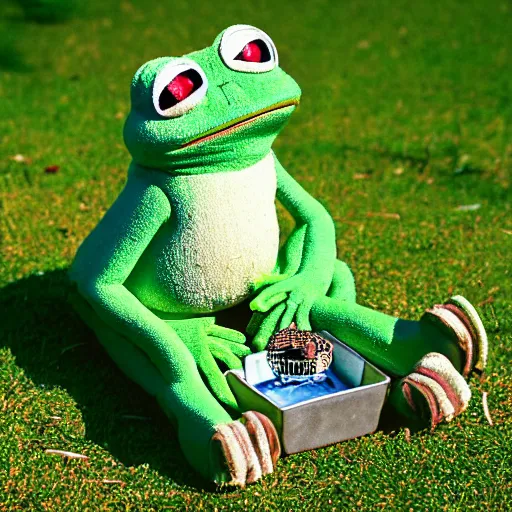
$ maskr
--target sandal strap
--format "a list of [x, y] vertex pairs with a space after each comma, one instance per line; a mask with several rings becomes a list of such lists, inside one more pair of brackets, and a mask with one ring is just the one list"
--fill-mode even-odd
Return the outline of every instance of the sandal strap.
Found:
[[460, 347], [464, 354], [465, 360], [463, 367], [462, 373], [466, 378], [473, 368], [474, 350], [473, 340], [471, 335], [471, 331], [467, 328], [465, 324], [456, 314], [445, 307], [445, 305], [435, 305], [426, 311], [424, 316], [437, 325], [448, 330], [454, 334]]
[[470, 326], [477, 353], [475, 359], [474, 368], [481, 373], [484, 371], [487, 364], [488, 356], [488, 339], [486, 331], [482, 321], [478, 313], [472, 304], [467, 299], [460, 295], [457, 295], [450, 298], [445, 304], [445, 306], [455, 306]]

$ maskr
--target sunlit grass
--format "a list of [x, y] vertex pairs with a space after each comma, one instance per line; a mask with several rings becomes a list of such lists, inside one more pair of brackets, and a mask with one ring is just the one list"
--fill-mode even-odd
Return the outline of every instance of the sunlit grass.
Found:
[[[385, 507], [399, 510], [506, 509], [512, 502], [512, 407], [511, 160], [512, 156], [511, 7], [507, 2], [322, 2], [204, 2], [110, 1], [94, 3], [66, 22], [45, 25], [25, 21], [18, 4], [2, 5], [5, 38], [0, 40], [0, 247], [0, 510], [197, 509], [317, 510]], [[467, 413], [433, 433], [381, 430], [374, 435], [283, 459], [274, 474], [246, 490], [216, 490], [196, 477], [181, 455], [173, 431], [155, 404], [119, 372], [67, 304], [65, 272], [82, 240], [114, 200], [123, 183], [130, 158], [122, 142], [122, 125], [129, 108], [129, 84], [134, 71], [145, 61], [160, 55], [178, 55], [209, 45], [222, 29], [234, 23], [249, 23], [265, 29], [275, 41], [282, 66], [304, 89], [301, 105], [274, 146], [284, 166], [327, 207], [336, 220], [339, 254], [354, 269], [360, 302], [405, 318], [418, 318], [424, 309], [456, 292], [467, 296], [481, 310], [491, 341], [490, 366], [484, 379], [471, 379], [474, 398]], [[44, 453], [49, 447], [88, 455], [88, 460], [68, 460]], [[487, 424], [481, 405], [481, 392], [486, 390], [494, 426]], [[50, 166], [59, 166], [56, 173], [44, 172]], [[283, 226], [289, 230], [289, 218], [283, 215]]]

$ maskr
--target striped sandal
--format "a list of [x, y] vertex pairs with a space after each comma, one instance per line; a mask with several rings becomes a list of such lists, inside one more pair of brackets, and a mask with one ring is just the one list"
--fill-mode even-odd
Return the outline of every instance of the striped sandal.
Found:
[[482, 322], [476, 310], [468, 300], [458, 294], [450, 299], [442, 305], [435, 305], [430, 309], [425, 312], [423, 318], [434, 323], [441, 328], [447, 329], [454, 333], [461, 349], [465, 355], [465, 361], [461, 372], [463, 376], [467, 378], [472, 371], [483, 372], [487, 364], [488, 354], [488, 340], [486, 332]]
[[[471, 396], [471, 392], [466, 381], [472, 371], [483, 372], [487, 364], [488, 356], [488, 341], [485, 329], [481, 320], [475, 309], [468, 300], [458, 294], [441, 305], [435, 305], [424, 313], [423, 319], [434, 323], [442, 329], [454, 334], [464, 355], [463, 367], [460, 374], [446, 356], [433, 352], [426, 355], [416, 364], [413, 371], [399, 382], [395, 392], [401, 392], [409, 408], [419, 416], [429, 415], [432, 430], [442, 421], [448, 422], [466, 410]], [[429, 411], [424, 411], [426, 403]], [[417, 398], [421, 396], [423, 400]]]
[[212, 443], [216, 444], [219, 449], [222, 469], [215, 479], [216, 483], [223, 483], [241, 487], [255, 482], [264, 476], [273, 472], [281, 453], [281, 449], [278, 434], [272, 422], [264, 415], [255, 411], [248, 411], [243, 414], [241, 419], [227, 424], [218, 425], [212, 439]]
[[423, 397], [428, 407], [432, 430], [442, 421], [450, 422], [453, 418], [465, 411], [471, 397], [471, 391], [465, 379], [454, 367], [447, 357], [438, 353], [428, 353], [415, 366], [414, 371], [401, 380], [398, 386], [411, 410], [420, 416], [424, 415], [418, 400], [418, 393]]

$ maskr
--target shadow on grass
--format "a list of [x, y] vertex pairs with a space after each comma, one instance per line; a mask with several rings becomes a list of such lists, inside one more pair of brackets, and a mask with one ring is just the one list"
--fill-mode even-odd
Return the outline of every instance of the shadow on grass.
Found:
[[[49, 391], [56, 387], [63, 388], [75, 400], [84, 422], [87, 439], [104, 448], [125, 466], [135, 466], [147, 463], [152, 469], [176, 482], [211, 492], [218, 489], [197, 475], [185, 460], [172, 427], [154, 400], [121, 372], [68, 303], [67, 297], [70, 290], [65, 270], [55, 270], [39, 276], [33, 275], [8, 285], [0, 290], [0, 308], [3, 318], [0, 328], [0, 344], [8, 347], [27, 376], [37, 386], [42, 386]], [[385, 406], [378, 429], [390, 434], [404, 426], [403, 418], [399, 418], [391, 408]], [[218, 321], [237, 329], [248, 320], [241, 311], [230, 310], [231, 322]]]
[[18, 49], [9, 42], [2, 41], [0, 35], [0, 70], [7, 71], [21, 72], [25, 72], [29, 70], [28, 66], [25, 62], [21, 53]]
[[29, 67], [26, 63], [24, 57], [18, 47], [18, 43], [22, 33], [22, 29], [18, 26], [8, 26], [2, 23], [0, 26], [0, 70], [7, 71], [21, 72], [28, 71]]
[[[6, 2], [0, 12], [0, 70], [14, 72], [28, 72], [33, 70], [32, 66], [27, 63], [26, 55], [20, 50], [20, 42], [25, 38], [32, 37], [26, 28], [31, 25], [44, 25], [49, 26], [67, 23], [78, 17], [83, 18], [94, 16], [91, 12], [91, 6], [82, 0], [12, 0]], [[35, 40], [31, 44], [38, 44]]]
[[17, 5], [20, 10], [9, 12], [5, 17], [8, 22], [23, 22], [36, 23], [42, 25], [60, 24], [68, 21], [75, 15], [83, 11], [86, 3], [81, 0], [11, 0], [11, 5]]
[[76, 402], [85, 424], [86, 438], [103, 447], [125, 466], [135, 466], [146, 463], [153, 469], [178, 483], [194, 487], [199, 490], [215, 491], [213, 485], [200, 478], [188, 464], [181, 451], [174, 431], [154, 400], [122, 374], [67, 302], [69, 287], [65, 270], [56, 270], [40, 276], [30, 276], [0, 289], [0, 310], [3, 318], [0, 328], [0, 344], [9, 347], [16, 359], [17, 363], [36, 386], [44, 387], [49, 391], [57, 387], [64, 388]]

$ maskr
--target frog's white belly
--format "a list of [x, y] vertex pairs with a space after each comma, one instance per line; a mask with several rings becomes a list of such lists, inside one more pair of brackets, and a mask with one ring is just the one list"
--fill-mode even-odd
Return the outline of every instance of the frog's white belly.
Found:
[[148, 271], [148, 264], [153, 267], [154, 277], [149, 296], [140, 298], [149, 306], [165, 311], [184, 311], [207, 312], [225, 308], [240, 302], [249, 296], [252, 284], [265, 274], [269, 274], [275, 267], [279, 246], [279, 231], [275, 206], [276, 186], [276, 175], [273, 155], [269, 154], [263, 160], [248, 168], [239, 171], [170, 177], [166, 182], [166, 191], [171, 202], [171, 219], [157, 234], [148, 255], [156, 260], [150, 262], [146, 256], [144, 267]]

